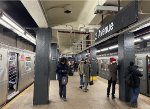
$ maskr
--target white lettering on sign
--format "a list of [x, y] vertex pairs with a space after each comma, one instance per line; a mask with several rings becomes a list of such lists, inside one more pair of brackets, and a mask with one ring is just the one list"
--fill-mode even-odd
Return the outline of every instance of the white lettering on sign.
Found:
[[99, 30], [95, 35], [95, 37], [96, 35], [95, 40], [103, 36], [108, 33], [114, 29], [114, 23], [112, 21], [110, 24], [101, 30]]

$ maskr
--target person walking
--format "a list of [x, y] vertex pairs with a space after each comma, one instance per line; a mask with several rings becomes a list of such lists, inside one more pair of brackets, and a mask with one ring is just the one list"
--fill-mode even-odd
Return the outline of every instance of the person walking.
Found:
[[128, 76], [130, 73], [131, 79], [132, 83], [131, 81], [132, 84], [130, 84], [131, 89], [131, 93], [130, 106], [133, 107], [138, 107], [138, 102], [137, 101], [140, 91], [140, 87], [139, 89], [140, 83], [140, 78], [138, 78], [143, 76], [143, 74], [141, 74], [141, 73], [138, 69], [138, 67], [134, 65], [134, 61], [133, 63], [131, 60], [130, 65], [128, 68]]
[[87, 86], [88, 88], [88, 84], [90, 81], [90, 65], [88, 60], [87, 58], [84, 62], [83, 71], [83, 76], [84, 80], [83, 78], [84, 82], [84, 92], [87, 92], [88, 91]]
[[83, 80], [83, 69], [84, 63], [84, 59], [82, 59], [78, 67], [78, 70], [80, 78], [80, 84], [79, 88], [81, 88], [82, 89], [84, 85]]
[[109, 73], [108, 82], [107, 93], [107, 97], [109, 97], [110, 93], [110, 89], [112, 84], [112, 99], [116, 98], [115, 97], [115, 87], [117, 79], [117, 71], [118, 65], [117, 67], [116, 59], [114, 58], [110, 58], [110, 64], [108, 65]]
[[59, 94], [60, 98], [64, 100], [65, 101], [67, 101], [66, 96], [66, 85], [68, 85], [63, 83], [64, 80], [65, 79], [63, 78], [68, 79], [68, 73], [67, 75], [68, 71], [67, 59], [63, 57], [63, 58], [60, 59], [60, 62], [57, 67], [56, 72], [58, 77], [59, 85]]
[[78, 64], [75, 60], [74, 65], [74, 72], [77, 72], [78, 68]]

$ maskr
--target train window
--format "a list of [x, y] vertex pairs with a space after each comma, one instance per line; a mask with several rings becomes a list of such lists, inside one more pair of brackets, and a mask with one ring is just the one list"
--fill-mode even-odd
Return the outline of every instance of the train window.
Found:
[[150, 57], [148, 57], [148, 73], [150, 73]]
[[147, 47], [150, 47], [150, 42], [147, 42]]
[[101, 62], [101, 70], [108, 71], [109, 60], [107, 59], [102, 59]]
[[143, 60], [141, 59], [137, 59], [137, 65], [139, 68], [138, 67], [139, 71], [141, 71], [142, 73], [143, 69]]
[[31, 57], [26, 57], [25, 68], [26, 71], [29, 72], [32, 70], [31, 63]]
[[136, 49], [140, 48], [140, 44], [136, 44], [135, 47]]

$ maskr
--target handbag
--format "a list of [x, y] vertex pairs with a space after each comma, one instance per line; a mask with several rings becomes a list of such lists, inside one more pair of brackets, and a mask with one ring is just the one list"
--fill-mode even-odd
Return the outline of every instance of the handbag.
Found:
[[89, 85], [93, 85], [94, 84], [93, 80], [93, 76], [92, 79], [89, 83]]
[[68, 81], [68, 77], [67, 76], [63, 76], [61, 81], [62, 85], [67, 85]]

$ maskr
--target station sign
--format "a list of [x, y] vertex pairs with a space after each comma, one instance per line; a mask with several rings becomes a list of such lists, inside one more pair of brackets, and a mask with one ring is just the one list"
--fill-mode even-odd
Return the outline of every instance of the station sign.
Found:
[[138, 21], [138, 1], [136, 0], [132, 0], [134, 1], [130, 2], [130, 4], [124, 8], [120, 11], [119, 11], [117, 15], [115, 16], [101, 27], [100, 28], [96, 34], [95, 33], [95, 38], [96, 42], [100, 41], [100, 40], [104, 39], [110, 35], [119, 31], [123, 29], [128, 27], [130, 25]]

